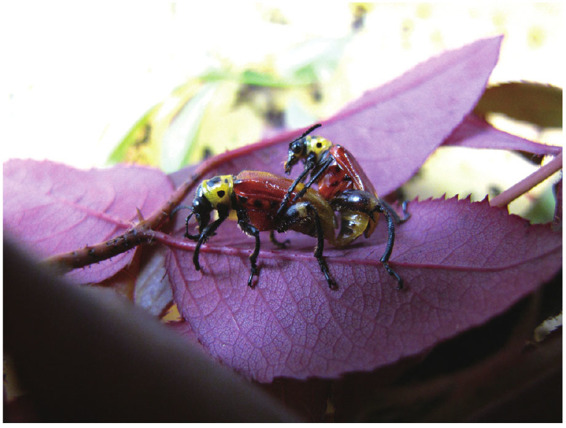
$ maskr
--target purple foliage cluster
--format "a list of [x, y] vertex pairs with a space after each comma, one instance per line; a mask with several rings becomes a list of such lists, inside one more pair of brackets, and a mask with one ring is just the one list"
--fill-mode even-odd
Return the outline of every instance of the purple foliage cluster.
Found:
[[[314, 239], [291, 232], [291, 248], [277, 249], [262, 235], [262, 250], [259, 257], [260, 275], [255, 290], [246, 286], [253, 243], [232, 224], [225, 223], [201, 251], [202, 271], [195, 271], [191, 254], [179, 249], [168, 249], [165, 266], [175, 301], [185, 321], [181, 329], [212, 356], [245, 375], [266, 383], [277, 377], [335, 377], [350, 371], [367, 371], [415, 354], [492, 318], [552, 277], [562, 266], [562, 236], [548, 225], [533, 225], [501, 208], [492, 208], [487, 201], [472, 203], [469, 199], [410, 201], [411, 219], [398, 228], [391, 264], [406, 281], [406, 288], [399, 292], [378, 261], [386, 244], [386, 227], [380, 224], [375, 234], [345, 249], [325, 248], [326, 259], [339, 285], [337, 292], [329, 289], [312, 254]], [[355, 155], [380, 194], [389, 194], [411, 178], [433, 151], [442, 144], [485, 148], [521, 150], [538, 154], [557, 154], [556, 149], [500, 132], [471, 114], [497, 61], [501, 37], [482, 40], [431, 59], [384, 86], [367, 93], [324, 122], [318, 133], [348, 148]], [[136, 217], [136, 206], [145, 215], [160, 207], [174, 187], [164, 173], [146, 168], [121, 166], [106, 170], [79, 171], [49, 162], [11, 161], [4, 166], [4, 225], [7, 232], [44, 257], [86, 246], [122, 233]], [[234, 156], [210, 174], [235, 174], [246, 168], [281, 174], [291, 133], [257, 143], [253, 150]], [[98, 282], [115, 274], [131, 261], [133, 250], [96, 266], [71, 273], [78, 282]], [[177, 220], [174, 235], [181, 238], [183, 233], [182, 219]], [[173, 181], [186, 179], [185, 171], [173, 175]]]

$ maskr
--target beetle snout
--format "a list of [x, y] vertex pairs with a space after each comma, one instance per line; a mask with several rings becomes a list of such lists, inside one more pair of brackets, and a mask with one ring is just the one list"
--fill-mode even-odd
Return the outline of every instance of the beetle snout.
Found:
[[290, 153], [287, 160], [284, 165], [286, 175], [287, 174], [288, 175], [291, 171], [294, 165], [297, 163], [298, 159], [293, 153]]

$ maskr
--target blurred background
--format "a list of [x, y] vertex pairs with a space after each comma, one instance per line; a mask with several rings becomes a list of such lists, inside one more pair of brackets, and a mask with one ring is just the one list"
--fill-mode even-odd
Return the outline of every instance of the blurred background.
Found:
[[[119, 1], [5, 0], [0, 3], [0, 56], [2, 60], [0, 99], [3, 162], [11, 158], [48, 159], [81, 168], [104, 167], [117, 162], [132, 162], [153, 165], [169, 173], [211, 154], [254, 142], [285, 129], [302, 127], [329, 116], [366, 91], [392, 79], [430, 57], [486, 37], [505, 34], [499, 62], [491, 77], [490, 84], [522, 80], [564, 87], [564, 19], [562, 2], [489, 1], [352, 3], [325, 1]], [[416, 177], [403, 187], [401, 195], [408, 199], [472, 194], [473, 201], [495, 195], [540, 168], [516, 153], [443, 147], [433, 154]], [[558, 179], [555, 175], [510, 205], [510, 210], [535, 222], [551, 221], [554, 210], [553, 184]], [[543, 143], [562, 145], [562, 127], [538, 127], [496, 115], [489, 118], [498, 128]], [[14, 383], [8, 372], [7, 394]]]
[[[505, 34], [500, 59], [489, 83], [523, 80], [562, 86], [565, 73], [561, 59], [564, 21], [561, 2], [394, 2], [376, 3], [252, 1], [171, 2], [161, 1], [76, 2], [66, 1], [4, 1], [0, 6], [0, 35], [3, 63], [2, 95], [3, 125], [2, 161], [15, 157], [53, 160], [82, 168], [99, 167], [123, 161], [156, 165], [169, 173], [213, 153], [254, 142], [285, 129], [301, 127], [327, 117], [367, 90], [385, 83], [427, 58], [485, 37]], [[508, 187], [538, 167], [511, 153], [484, 152], [445, 148], [434, 154], [427, 169], [434, 170], [434, 162], [441, 162], [461, 178], [454, 185], [454, 193], [472, 193], [475, 199]], [[535, 127], [495, 117], [493, 123], [505, 130], [543, 143], [562, 144], [561, 129]], [[435, 183], [451, 172], [445, 168], [442, 175], [426, 185], [407, 190], [408, 196], [439, 196], [452, 191]], [[478, 164], [499, 174], [497, 178], [475, 169]], [[502, 162], [509, 168], [502, 174]], [[444, 156], [455, 156], [448, 163]]]

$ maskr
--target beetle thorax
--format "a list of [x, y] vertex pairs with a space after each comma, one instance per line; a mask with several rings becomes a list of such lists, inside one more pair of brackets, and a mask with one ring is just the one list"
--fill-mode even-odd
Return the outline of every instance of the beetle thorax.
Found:
[[321, 155], [332, 147], [332, 143], [328, 140], [323, 137], [317, 136], [309, 136], [305, 138], [306, 152], [307, 154], [312, 153], [316, 154], [317, 160], [320, 160]]
[[221, 176], [217, 176], [202, 182], [201, 187], [202, 195], [209, 201], [213, 208], [215, 208], [219, 205], [230, 206], [230, 201], [233, 190], [233, 176], [229, 175], [225, 175]]

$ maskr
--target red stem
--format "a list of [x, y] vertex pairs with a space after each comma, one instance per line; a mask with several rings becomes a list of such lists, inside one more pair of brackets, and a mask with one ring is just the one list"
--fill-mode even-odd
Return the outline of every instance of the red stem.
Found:
[[562, 168], [562, 152], [553, 159], [553, 160], [536, 171], [524, 179], [514, 185], [497, 196], [490, 200], [490, 205], [496, 207], [502, 207], [506, 206], [511, 202], [531, 189]]
[[[295, 130], [284, 134], [214, 156], [199, 165], [192, 176], [174, 191], [169, 200], [149, 217], [141, 221], [123, 234], [106, 241], [97, 244], [73, 251], [52, 256], [46, 259], [45, 263], [55, 266], [64, 272], [102, 261], [134, 248], [138, 245], [158, 241], [166, 245], [193, 251], [195, 244], [189, 241], [182, 241], [158, 231], [169, 219], [172, 211], [207, 174], [224, 163], [262, 148], [270, 146], [286, 140], [290, 140], [303, 130]], [[512, 201], [554, 173], [562, 168], [562, 152], [550, 162], [520, 182], [505, 191], [490, 201], [490, 205], [500, 207], [508, 205]]]
[[[155, 240], [164, 241], [163, 234], [156, 235], [156, 231], [169, 221], [171, 212], [208, 173], [226, 162], [255, 151], [259, 149], [273, 145], [290, 139], [302, 130], [294, 130], [260, 142], [222, 153], [208, 159], [199, 165], [191, 177], [175, 190], [168, 201], [146, 219], [142, 220], [129, 230], [118, 236], [103, 242], [65, 253], [58, 254], [45, 259], [44, 263], [55, 267], [61, 272], [65, 272], [105, 260], [136, 247], [141, 244], [151, 243]], [[194, 249], [194, 243], [187, 243], [190, 249]], [[179, 246], [179, 241], [175, 240], [175, 245]]]

